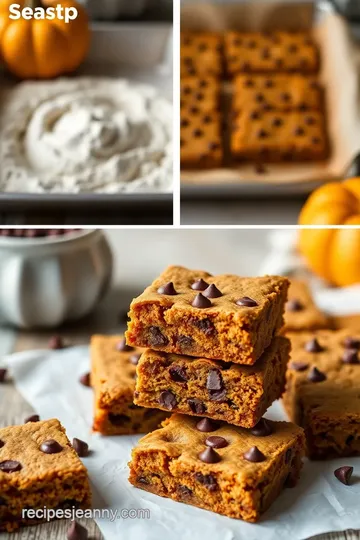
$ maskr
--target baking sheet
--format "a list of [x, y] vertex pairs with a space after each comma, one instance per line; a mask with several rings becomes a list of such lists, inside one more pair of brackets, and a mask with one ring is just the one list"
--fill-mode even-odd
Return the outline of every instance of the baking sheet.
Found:
[[182, 196], [194, 196], [201, 194], [218, 195], [226, 193], [234, 195], [302, 195], [308, 193], [325, 181], [343, 178], [353, 159], [360, 149], [360, 115], [358, 73], [360, 49], [351, 38], [346, 22], [339, 16], [333, 13], [319, 13], [313, 2], [286, 3], [273, 1], [266, 3], [262, 2], [239, 4], [184, 3], [181, 15], [182, 27], [200, 31], [202, 30], [223, 31], [230, 28], [242, 31], [246, 30], [277, 29], [302, 30], [313, 29], [314, 37], [319, 47], [322, 60], [320, 79], [326, 90], [326, 103], [328, 130], [332, 150], [330, 159], [323, 162], [299, 164], [266, 164], [267, 174], [257, 174], [253, 164], [241, 164], [238, 168], [203, 171], [182, 171]]
[[[104, 76], [115, 77], [120, 76], [136, 82], [154, 85], [168, 99], [172, 102], [172, 25], [167, 23], [131, 23], [92, 23], [92, 40], [89, 55], [82, 67], [78, 70], [77, 75], [82, 76]], [[103, 207], [119, 205], [119, 212], [124, 205], [127, 209], [133, 207], [135, 212], [139, 204], [143, 209], [145, 202], [150, 209], [154, 206], [162, 210], [166, 207], [171, 209], [173, 202], [173, 193], [152, 192], [148, 193], [142, 191], [137, 193], [122, 193], [109, 195], [87, 193], [71, 194], [38, 194], [16, 193], [0, 193], [0, 203], [3, 211], [33, 211], [37, 209], [50, 210], [55, 207], [59, 211], [78, 207], [85, 207], [89, 210], [99, 210]], [[13, 78], [0, 70], [0, 104], [1, 102], [1, 91], [6, 91], [16, 84]]]

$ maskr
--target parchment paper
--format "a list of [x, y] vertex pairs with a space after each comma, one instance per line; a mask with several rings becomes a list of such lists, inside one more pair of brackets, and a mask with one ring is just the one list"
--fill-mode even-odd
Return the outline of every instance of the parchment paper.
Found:
[[[91, 434], [92, 412], [92, 390], [81, 386], [78, 382], [78, 377], [89, 369], [89, 354], [86, 346], [56, 351], [34, 351], [19, 353], [5, 358], [5, 364], [10, 367], [17, 388], [43, 419], [57, 417], [66, 428], [70, 439], [74, 436], [87, 441], [92, 451], [91, 455], [83, 460], [88, 469], [94, 493], [94, 504], [96, 508], [126, 509], [139, 508], [150, 510], [150, 519], [119, 519], [115, 521], [96, 520], [106, 540], [203, 540], [207, 538], [214, 540], [300, 540], [320, 533], [351, 528], [360, 528], [360, 458], [350, 458], [320, 462], [306, 462], [303, 471], [300, 482], [295, 488], [285, 490], [266, 513], [258, 524], [251, 524], [232, 519], [156, 496], [132, 487], [128, 482], [128, 466], [131, 449], [136, 443], [138, 436], [103, 437]], [[348, 487], [343, 485], [334, 477], [333, 470], [344, 464], [354, 466], [354, 483]], [[274, 419], [286, 419], [280, 403], [275, 403], [265, 416]]]
[[241, 164], [235, 168], [225, 168], [213, 170], [182, 171], [181, 176], [183, 184], [212, 185], [221, 183], [232, 184], [253, 181], [253, 182], [282, 184], [298, 182], [306, 183], [342, 179], [360, 148], [360, 128], [359, 69], [360, 49], [352, 40], [346, 22], [340, 16], [330, 13], [323, 13], [317, 17], [312, 2], [287, 3], [274, 1], [274, 2], [253, 2], [226, 4], [196, 3], [185, 2], [182, 6], [181, 15], [181, 29], [220, 31], [231, 29], [245, 31], [273, 30], [278, 29], [293, 30], [311, 30], [320, 50], [321, 58], [320, 80], [326, 90], [325, 96], [328, 130], [331, 149], [330, 159], [321, 162], [277, 164], [266, 164], [267, 174], [257, 174], [253, 164]]

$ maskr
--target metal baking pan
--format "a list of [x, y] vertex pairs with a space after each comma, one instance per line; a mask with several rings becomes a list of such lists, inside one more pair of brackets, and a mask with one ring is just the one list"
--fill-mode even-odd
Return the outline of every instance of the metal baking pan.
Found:
[[[149, 23], [145, 22], [109, 23], [92, 23], [92, 42], [88, 58], [76, 75], [120, 76], [138, 82], [148, 83], [158, 88], [165, 97], [172, 101], [172, 88], [173, 84], [172, 69], [172, 25], [168, 23]], [[137, 205], [143, 210], [145, 205], [148, 212], [166, 209], [167, 213], [172, 212], [173, 198], [172, 193], [138, 191], [134, 193], [104, 194], [81, 193], [77, 194], [54, 194], [0, 193], [0, 207], [2, 212], [31, 212], [38, 210], [46, 211], [55, 208], [59, 211], [86, 209], [90, 217], [92, 211], [99, 211], [107, 207], [130, 208], [135, 212]], [[13, 79], [8, 75], [0, 72], [0, 84], [8, 88], [15, 84]]]

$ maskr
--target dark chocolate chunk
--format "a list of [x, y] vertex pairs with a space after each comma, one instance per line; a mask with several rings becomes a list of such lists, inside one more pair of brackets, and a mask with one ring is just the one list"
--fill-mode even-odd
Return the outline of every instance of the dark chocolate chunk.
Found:
[[161, 405], [168, 410], [172, 410], [176, 407], [177, 403], [177, 401], [175, 395], [169, 390], [164, 390], [166, 391], [162, 391], [159, 397], [159, 401], [160, 405]]
[[149, 342], [151, 346], [155, 347], [160, 346], [164, 346], [168, 345], [169, 341], [167, 337], [163, 335], [159, 328], [156, 326], [150, 326], [149, 329]]
[[222, 390], [209, 390], [209, 399], [212, 401], [224, 401], [227, 393], [225, 388], [220, 389]]
[[359, 360], [358, 351], [357, 349], [346, 349], [343, 354], [342, 356], [342, 360], [344, 363], [351, 364], [359, 364]]
[[205, 444], [210, 447], [215, 448], [223, 448], [229, 445], [228, 441], [224, 438], [220, 436], [210, 436], [205, 440]]
[[111, 424], [115, 426], [122, 426], [126, 423], [130, 421], [131, 419], [130, 417], [124, 414], [120, 414], [108, 413], [108, 419]]
[[209, 432], [216, 431], [219, 427], [217, 423], [207, 418], [202, 418], [196, 425], [196, 427], [199, 431], [204, 432]]
[[193, 321], [194, 326], [196, 327], [203, 332], [206, 336], [210, 336], [214, 334], [216, 330], [214, 325], [210, 319], [206, 318], [207, 319], [203, 319], [199, 320], [195, 319]]
[[40, 449], [43, 453], [50, 454], [60, 453], [63, 449], [63, 448], [57, 441], [53, 439], [48, 439], [50, 440], [45, 441], [40, 445]]
[[73, 446], [79, 457], [87, 457], [89, 454], [89, 448], [87, 443], [77, 438], [73, 438], [72, 446]]
[[290, 362], [289, 367], [289, 368], [294, 370], [297, 371], [303, 371], [307, 369], [309, 365], [307, 363], [303, 362]]
[[315, 383], [321, 382], [327, 379], [326, 375], [315, 367], [313, 367], [309, 373], [308, 376], [308, 380]]
[[159, 294], [170, 295], [176, 295], [178, 294], [176, 290], [175, 289], [173, 282], [169, 282], [164, 285], [159, 287], [157, 291]]
[[260, 419], [258, 423], [250, 430], [252, 434], [256, 436], [263, 437], [267, 436], [273, 433], [273, 430], [272, 426], [266, 419], [262, 418], [263, 419]]
[[208, 373], [206, 385], [207, 390], [222, 390], [224, 386], [222, 376], [220, 370], [216, 369], [210, 369]]
[[302, 303], [298, 300], [296, 299], [292, 299], [287, 302], [286, 307], [287, 311], [294, 312], [298, 312], [304, 309], [304, 307]]
[[57, 350], [63, 349], [65, 346], [62, 337], [58, 335], [55, 335], [50, 338], [48, 345], [50, 349]]
[[67, 532], [67, 540], [87, 540], [88, 538], [88, 533], [87, 529], [75, 521], [73, 521], [70, 526]]
[[177, 342], [180, 346], [181, 349], [185, 349], [190, 348], [193, 346], [194, 342], [193, 338], [189, 336], [183, 335], [179, 335], [177, 338]]
[[217, 481], [215, 477], [211, 474], [203, 475], [204, 474], [197, 472], [194, 476], [196, 480], [197, 481], [203, 485], [210, 491], [215, 491], [218, 487]]
[[5, 443], [1, 440], [0, 441], [0, 448], [2, 448], [3, 447]]
[[210, 300], [204, 296], [203, 295], [202, 293], [198, 293], [194, 299], [191, 305], [194, 307], [202, 309], [205, 308], [211, 307], [212, 304]]
[[345, 338], [344, 342], [344, 346], [345, 348], [354, 349], [360, 349], [360, 340], [349, 336]]
[[221, 456], [212, 448], [208, 447], [199, 454], [199, 459], [204, 462], [207, 463], [211, 464], [219, 462], [221, 460]]
[[120, 351], [121, 352], [127, 352], [133, 350], [133, 347], [130, 346], [126, 344], [126, 342], [125, 338], [122, 338], [116, 345], [116, 350]]
[[130, 363], [134, 365], [137, 365], [140, 359], [141, 355], [141, 353], [135, 353], [131, 355], [129, 359]]
[[236, 305], [241, 306], [250, 307], [254, 307], [258, 306], [258, 303], [253, 299], [249, 297], [246, 296], [241, 298], [236, 301]]
[[342, 466], [334, 471], [335, 476], [339, 481], [345, 485], [349, 485], [353, 471], [353, 467], [351, 466]]
[[79, 382], [84, 386], [89, 387], [91, 386], [90, 373], [85, 373], [79, 378]]
[[186, 371], [186, 367], [182, 366], [175, 365], [175, 366], [170, 367], [169, 372], [170, 377], [173, 381], [178, 382], [186, 382], [188, 379]]
[[313, 339], [306, 343], [304, 347], [307, 352], [316, 353], [321, 352], [325, 349], [319, 344], [318, 339], [314, 338]]
[[186, 486], [184, 485], [179, 485], [178, 487], [177, 485], [177, 490], [180, 496], [186, 498], [190, 497], [192, 494], [192, 490]]
[[196, 398], [191, 398], [187, 400], [187, 402], [191, 410], [194, 414], [204, 414], [206, 410], [206, 407], [204, 403], [200, 400]]
[[24, 423], [35, 422], [41, 421], [39, 415], [35, 414], [33, 415], [31, 415], [25, 418]]
[[22, 469], [22, 466], [20, 462], [13, 460], [7, 460], [0, 462], [0, 471], [7, 473], [12, 473], [18, 471]]
[[248, 461], [253, 462], [255, 463], [264, 461], [266, 458], [262, 452], [255, 446], [251, 447], [248, 451], [244, 453], [243, 457]]
[[7, 369], [3, 368], [1, 368], [0, 371], [0, 383], [6, 382], [5, 381], [7, 373]]

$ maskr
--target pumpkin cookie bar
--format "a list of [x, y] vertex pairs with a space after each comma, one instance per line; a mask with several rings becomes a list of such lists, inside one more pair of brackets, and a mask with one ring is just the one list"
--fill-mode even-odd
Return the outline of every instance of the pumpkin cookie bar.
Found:
[[329, 328], [330, 324], [330, 319], [318, 309], [312, 297], [309, 286], [305, 281], [299, 280], [291, 279], [288, 295], [288, 301], [286, 305], [285, 320], [285, 324], [284, 331], [291, 331], [312, 330]]
[[259, 421], [272, 402], [281, 397], [284, 390], [286, 366], [289, 359], [290, 343], [286, 338], [276, 337], [254, 366], [247, 366], [148, 350], [143, 353], [137, 367], [137, 376], [134, 402], [145, 407], [156, 407], [186, 414], [210, 417], [243, 427], [254, 427]]
[[0, 429], [0, 530], [5, 530], [10, 532], [23, 525], [33, 525], [42, 521], [46, 521], [46, 515], [43, 520], [37, 517], [33, 519], [29, 516], [23, 516], [23, 510], [61, 509], [74, 506], [78, 508], [85, 509], [91, 507], [91, 492], [86, 468], [82, 463], [67, 437], [64, 429], [58, 420], [54, 419], [46, 421], [30, 422], [23, 425], [7, 427]]
[[283, 399], [285, 408], [291, 420], [303, 427], [305, 431], [309, 456], [314, 459], [321, 459], [356, 455], [360, 455], [360, 427], [359, 423], [360, 407], [360, 362], [359, 357], [360, 333], [351, 335], [348, 330], [336, 331], [320, 330], [316, 332], [288, 333], [292, 343], [291, 361], [288, 366], [286, 389]]
[[259, 429], [252, 431], [212, 421], [206, 418], [201, 420], [176, 414], [163, 423], [163, 428], [149, 434], [140, 440], [138, 445], [132, 452], [129, 481], [135, 486], [150, 492], [234, 518], [255, 522], [277, 497], [284, 486], [293, 486], [299, 478], [304, 450], [304, 438], [302, 429], [290, 423], [263, 420]]
[[181, 32], [180, 45], [180, 70], [182, 79], [191, 76], [211, 76], [220, 77], [223, 71], [222, 47], [222, 38], [219, 34], [208, 32], [195, 32], [185, 31]]
[[282, 31], [270, 33], [252, 32], [244, 33], [229, 31], [225, 35], [225, 53], [228, 73], [233, 76], [238, 73], [271, 73], [276, 72], [312, 74], [318, 73], [319, 65], [319, 52], [310, 34], [303, 32], [288, 32]]
[[142, 351], [126, 345], [123, 336], [116, 336], [94, 335], [91, 340], [91, 356], [92, 360], [91, 381], [95, 395], [94, 420], [93, 429], [104, 435], [112, 435], [145, 433], [158, 427], [160, 423], [166, 416], [162, 411], [139, 407], [133, 403], [133, 395], [135, 387], [136, 366]]
[[190, 270], [179, 266], [170, 266], [137, 298], [132, 301], [129, 314], [130, 320], [126, 334], [126, 340], [129, 345], [151, 348], [166, 352], [183, 354], [220, 360], [242, 364], [254, 364], [271, 342], [274, 336], [283, 325], [283, 312], [287, 297], [288, 281], [285, 277], [271, 276], [252, 278], [245, 278], [233, 275], [223, 275], [215, 276], [203, 271]]

